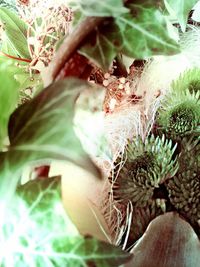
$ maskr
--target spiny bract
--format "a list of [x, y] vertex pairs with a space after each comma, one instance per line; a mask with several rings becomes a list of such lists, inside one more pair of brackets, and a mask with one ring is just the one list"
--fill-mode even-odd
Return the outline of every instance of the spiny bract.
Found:
[[185, 146], [184, 149], [180, 155], [178, 160], [179, 164], [179, 170], [174, 177], [166, 182], [166, 187], [168, 191], [170, 201], [179, 213], [191, 223], [195, 228], [199, 229], [198, 225], [200, 221], [200, 144], [196, 141], [194, 146]]
[[186, 92], [188, 89], [190, 93], [191, 93], [195, 92], [196, 94], [199, 90], [200, 92], [200, 68], [192, 68], [194, 69], [190, 69], [186, 70], [183, 74], [181, 74], [177, 80], [172, 82], [171, 86], [173, 91], [175, 91], [181, 93]]
[[156, 123], [157, 123], [159, 132], [166, 134], [167, 137], [172, 139], [176, 141], [184, 136], [189, 135], [193, 132], [199, 132], [200, 118], [200, 90], [196, 90], [198, 91], [188, 89], [188, 87], [181, 91], [180, 88], [180, 82], [176, 85], [175, 81], [173, 86], [172, 84], [172, 90], [164, 98], [160, 108], [159, 107]]
[[160, 137], [155, 138], [153, 135], [143, 141], [141, 138], [138, 138], [133, 141], [128, 143], [124, 155], [115, 162], [115, 167], [113, 172], [110, 176], [109, 179], [112, 185], [114, 199], [125, 203], [130, 200], [134, 205], [142, 207], [146, 206], [152, 198], [154, 193], [154, 189], [159, 188], [159, 185], [163, 183], [167, 179], [171, 177], [175, 174], [177, 170], [177, 166], [176, 159], [174, 161], [173, 156], [176, 146], [173, 147], [172, 142], [165, 139], [165, 137], [159, 138]]

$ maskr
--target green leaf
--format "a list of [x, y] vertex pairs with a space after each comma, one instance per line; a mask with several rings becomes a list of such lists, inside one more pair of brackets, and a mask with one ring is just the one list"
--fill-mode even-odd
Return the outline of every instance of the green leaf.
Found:
[[29, 73], [23, 72], [14, 75], [14, 78], [19, 82], [20, 86], [20, 90], [23, 92], [26, 90], [24, 89], [30, 88], [35, 92], [36, 92], [43, 88], [43, 86], [42, 79], [40, 74], [33, 74], [32, 73], [31, 78]]
[[118, 33], [112, 36], [113, 40], [122, 51], [125, 55], [139, 59], [143, 59], [155, 55], [170, 55], [179, 52], [179, 48], [177, 42], [170, 37], [167, 28], [166, 20], [163, 16], [160, 11], [154, 8], [144, 8], [146, 7], [132, 5], [131, 8], [132, 15], [125, 15], [117, 18], [116, 23], [118, 27]]
[[[85, 237], [78, 236], [76, 230], [70, 221], [66, 221], [66, 219], [62, 209], [60, 187], [60, 177], [54, 177], [48, 179], [34, 180], [27, 183], [17, 189], [17, 194], [24, 199], [30, 208], [29, 215], [32, 221], [36, 222], [39, 228], [38, 231], [41, 232], [35, 239], [40, 239], [41, 247], [37, 247], [36, 256], [38, 250], [43, 250], [47, 251], [47, 258], [49, 253], [49, 259], [59, 263], [62, 266], [86, 266], [83, 264], [94, 264], [98, 267], [105, 266], [117, 266], [126, 262], [132, 258], [131, 255], [112, 245], [97, 240], [91, 237]], [[49, 236], [46, 242], [42, 242], [42, 238], [45, 241], [45, 236]], [[44, 249], [48, 246], [51, 247], [51, 251]], [[52, 257], [54, 254], [56, 257]], [[40, 260], [43, 261], [42, 257]]]
[[39, 93], [34, 99], [19, 107], [12, 115], [9, 122], [9, 136], [11, 145], [10, 146], [7, 157], [8, 157], [7, 161], [17, 162], [21, 161], [22, 165], [30, 161], [45, 159], [53, 159], [70, 161], [88, 170], [97, 176], [100, 175], [99, 171], [88, 156], [84, 151], [79, 140], [76, 136], [73, 127], [74, 105], [78, 96], [84, 89], [93, 88], [90, 83], [77, 79], [71, 78], [54, 83]]
[[168, 32], [168, 25], [166, 19], [158, 9], [152, 5], [152, 1], [145, 1], [144, 4], [133, 4], [129, 5], [130, 10], [130, 14], [123, 14], [120, 16], [116, 17], [114, 21], [109, 20], [98, 28], [97, 32], [91, 36], [87, 43], [80, 49], [80, 53], [81, 53], [99, 65], [105, 70], [107, 70], [115, 57], [118, 53], [122, 53], [129, 57], [137, 59], [144, 59], [156, 55], [171, 55], [179, 52], [179, 46], [177, 42], [169, 36], [172, 34]]
[[[5, 64], [9, 64], [9, 65], [8, 71], [11, 75], [12, 73], [13, 79], [17, 80], [13, 77], [17, 74], [24, 73], [24, 69], [17, 66], [19, 65], [16, 64], [16, 60], [3, 55], [0, 55], [0, 65]], [[23, 66], [27, 65], [26, 63], [22, 62], [21, 64], [20, 62], [20, 66], [22, 64]]]
[[176, 17], [180, 25], [183, 32], [185, 31], [187, 23], [188, 17], [188, 15], [191, 10], [198, 1], [199, 0], [189, 0], [191, 1], [185, 0], [164, 0], [165, 5], [167, 10], [168, 10], [169, 14], [170, 14]]
[[[26, 63], [24, 63], [24, 62], [20, 64], [20, 68], [16, 63], [16, 61], [5, 56], [0, 56], [0, 60], [1, 64], [7, 64], [9, 61], [9, 65], [8, 69], [10, 80], [13, 80], [13, 82], [17, 82], [18, 86], [18, 101], [17, 103], [18, 105], [22, 103], [28, 99], [32, 98], [35, 92], [37, 92], [43, 88], [43, 85], [42, 80], [40, 74], [32, 74], [32, 77], [30, 77], [30, 73], [27, 73], [27, 72], [25, 68]], [[30, 96], [30, 89], [33, 92]], [[25, 89], [29, 89], [29, 91], [27, 90]]]
[[[60, 202], [61, 200], [61, 178], [62, 177], [58, 176], [56, 177], [48, 178], [44, 178], [33, 180], [30, 181], [23, 185], [19, 186], [18, 187], [16, 191], [19, 196], [24, 199], [26, 203], [30, 206], [34, 203], [34, 209], [37, 210], [46, 210], [57, 198]], [[39, 201], [35, 202], [38, 198]]]
[[[76, 245], [75, 253], [88, 264], [86, 266], [107, 267], [116, 267], [131, 260], [132, 258], [134, 256], [120, 249], [122, 248], [116, 247], [105, 242], [99, 241], [94, 238], [89, 237], [84, 239], [74, 240]], [[72, 264], [72, 266], [78, 266], [73, 264]]]
[[0, 110], [0, 147], [2, 147], [4, 140], [8, 133], [7, 131], [9, 118], [11, 114], [14, 110], [17, 104], [19, 92], [18, 89], [18, 83], [14, 80], [11, 70], [10, 72], [10, 67], [12, 67], [12, 62], [8, 61], [6, 63], [0, 64], [0, 82], [1, 80], [0, 87], [0, 97], [1, 101]]
[[26, 23], [22, 20], [13, 12], [6, 8], [2, 7], [0, 9], [0, 20], [3, 25], [5, 31], [4, 32], [2, 36], [2, 45], [1, 50], [5, 53], [15, 56], [18, 56], [23, 58], [30, 59], [30, 55], [28, 50], [27, 39], [26, 40], [27, 27]]
[[116, 17], [128, 12], [128, 9], [124, 7], [123, 2], [122, 0], [110, 0], [102, 1], [90, 0], [84, 1], [86, 0], [78, 0], [75, 5], [78, 5], [81, 12], [83, 14], [86, 16], [91, 16], [110, 17]]
[[[23, 99], [28, 99], [32, 98], [34, 94], [41, 90], [43, 88], [43, 84], [42, 79], [40, 74], [33, 73], [30, 77], [30, 73], [26, 71], [25, 67], [26, 63], [20, 63], [20, 68], [17, 64], [16, 66], [16, 61], [5, 56], [0, 56], [0, 62], [4, 64], [8, 64], [6, 63], [9, 62], [9, 66], [8, 70], [10, 75], [10, 78], [18, 83], [19, 99], [18, 104], [23, 103]], [[30, 89], [33, 93], [28, 95], [26, 89]]]
[[80, 236], [65, 212], [62, 206], [60, 194], [60, 181], [59, 177], [55, 177], [47, 179], [31, 181], [17, 189], [17, 194], [13, 196], [12, 201], [6, 203], [1, 198], [1, 213], [5, 204], [6, 206], [6, 211], [0, 221], [0, 231], [1, 241], [0, 239], [1, 250], [0, 265], [5, 266], [11, 266], [15, 267], [22, 266], [42, 267], [47, 266], [58, 266], [79, 267], [94, 266], [101, 267], [118, 266], [130, 260], [132, 255], [114, 246], [90, 237], [84, 237]]
[[194, 7], [194, 11], [192, 15], [192, 19], [197, 22], [200, 22], [200, 2], [198, 1], [196, 5]]
[[164, 5], [163, 0], [142, 0], [144, 1], [138, 0], [128, 0], [126, 1], [126, 5], [129, 9], [132, 4], [139, 6], [141, 6], [147, 8], [153, 8], [160, 9], [160, 8], [162, 9]]
[[88, 58], [96, 64], [103, 68], [105, 71], [108, 70], [111, 64], [117, 53], [117, 50], [113, 44], [112, 41], [109, 40], [108, 36], [106, 36], [102, 34], [99, 32], [98, 31], [96, 35], [95, 46], [94, 43], [91, 39], [91, 42], [87, 42], [79, 51], [80, 53]]

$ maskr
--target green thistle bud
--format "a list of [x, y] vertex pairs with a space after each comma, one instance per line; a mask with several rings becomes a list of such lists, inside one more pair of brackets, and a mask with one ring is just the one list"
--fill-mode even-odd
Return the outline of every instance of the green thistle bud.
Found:
[[176, 81], [173, 81], [171, 86], [173, 91], [180, 92], [178, 93], [185, 92], [186, 92], [188, 89], [191, 94], [196, 93], [199, 91], [200, 91], [200, 70], [199, 68], [196, 68], [187, 70], [182, 74], [180, 76]]
[[196, 146], [191, 148], [192, 147], [185, 147], [185, 150], [181, 154], [178, 161], [180, 166], [179, 170], [175, 176], [166, 182], [166, 186], [169, 193], [169, 197], [170, 201], [180, 214], [190, 221], [191, 224], [195, 227], [200, 220], [200, 161], [200, 145], [196, 143]]
[[176, 146], [172, 147], [172, 142], [165, 139], [163, 135], [162, 139], [158, 137], [156, 138], [152, 135], [143, 142], [141, 138], [137, 138], [132, 142], [128, 143], [125, 152], [123, 156], [117, 159], [113, 173], [110, 175], [109, 179], [112, 184], [112, 187], [114, 199], [120, 201], [118, 202], [127, 203], [129, 200], [134, 205], [141, 207], [145, 207], [153, 198], [154, 192], [165, 180], [170, 178], [176, 173], [177, 169], [177, 165], [176, 160], [172, 159]]
[[177, 91], [172, 92], [166, 96], [158, 113], [157, 123], [161, 129], [161, 132], [165, 132], [166, 136], [171, 138], [175, 140], [178, 140], [183, 137], [194, 132], [199, 132], [200, 116], [200, 101], [199, 99], [200, 91], [191, 93], [187, 90], [188, 91], [180, 93]]

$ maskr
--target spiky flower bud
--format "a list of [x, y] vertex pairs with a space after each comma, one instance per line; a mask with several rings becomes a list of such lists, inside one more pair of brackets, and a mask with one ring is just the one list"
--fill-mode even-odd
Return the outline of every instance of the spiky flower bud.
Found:
[[200, 91], [200, 69], [198, 68], [195, 68], [187, 70], [182, 74], [181, 74], [179, 78], [175, 81], [173, 81], [171, 86], [173, 91], [180, 92], [186, 92], [188, 89], [191, 94], [196, 93], [199, 91]]
[[200, 220], [200, 170], [199, 172], [200, 166], [200, 145], [198, 144], [189, 150], [187, 146], [182, 152], [179, 158], [179, 162], [180, 168], [176, 175], [171, 179], [166, 182], [166, 186], [169, 193], [169, 197], [170, 201], [181, 215], [183, 216], [195, 227], [197, 226]]
[[138, 138], [133, 141], [128, 143], [124, 154], [116, 161], [114, 170], [109, 179], [112, 184], [113, 193], [114, 199], [124, 203], [131, 201], [134, 205], [142, 207], [146, 206], [153, 197], [154, 191], [167, 179], [173, 176], [177, 172], [177, 167], [176, 160], [172, 159], [176, 146], [173, 147], [172, 142], [165, 139], [164, 136], [161, 138], [157, 137], [156, 139], [153, 135], [144, 141], [140, 138]]
[[200, 91], [195, 92], [194, 89], [191, 93], [188, 88], [182, 91], [179, 91], [180, 84], [177, 83], [177, 90], [171, 91], [165, 98], [158, 112], [158, 116], [157, 121], [159, 131], [166, 134], [166, 136], [174, 140], [178, 140], [184, 136], [188, 135], [194, 131], [199, 131], [200, 117], [200, 102], [199, 98], [200, 94]]

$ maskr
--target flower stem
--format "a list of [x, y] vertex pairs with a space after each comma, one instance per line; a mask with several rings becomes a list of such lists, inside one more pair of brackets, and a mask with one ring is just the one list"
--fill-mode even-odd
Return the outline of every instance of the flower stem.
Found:
[[106, 18], [103, 17], [87, 17], [86, 19], [81, 22], [69, 36], [67, 36], [58, 50], [55, 54], [46, 72], [48, 74], [45, 78], [44, 82], [46, 86], [53, 82], [56, 78], [65, 64], [79, 47], [86, 37]]
[[2, 55], [9, 58], [24, 62], [30, 63], [32, 61], [30, 59], [26, 59], [13, 56], [12, 56], [1, 51], [0, 50], [0, 55]]

